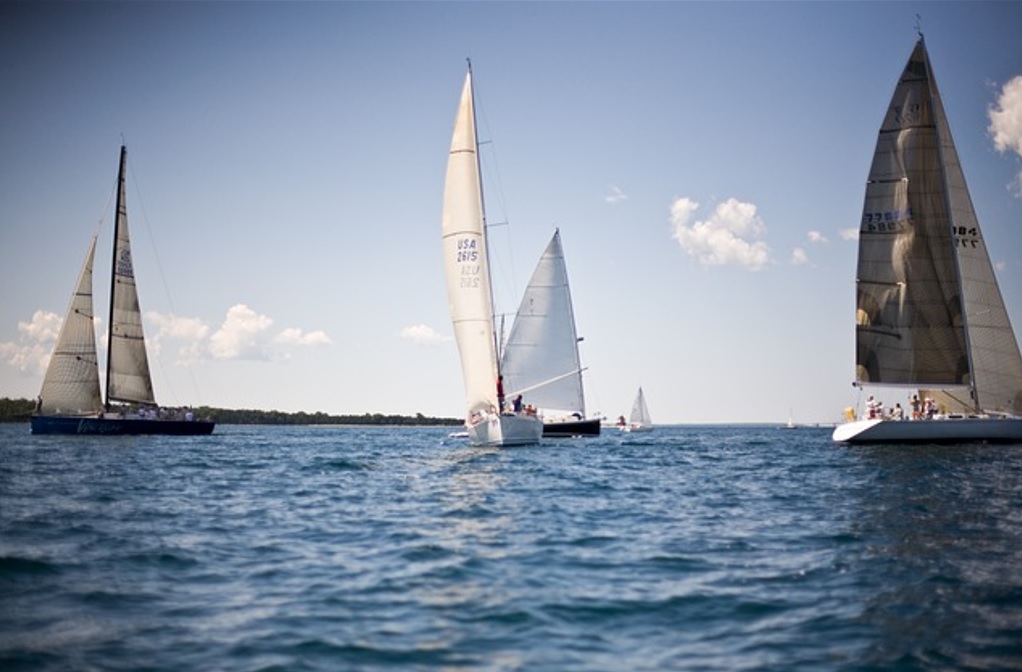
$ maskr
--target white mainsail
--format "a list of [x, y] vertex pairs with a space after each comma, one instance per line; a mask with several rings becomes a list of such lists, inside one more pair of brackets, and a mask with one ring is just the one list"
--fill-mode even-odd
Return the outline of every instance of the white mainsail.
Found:
[[559, 231], [555, 232], [536, 267], [524, 294], [503, 352], [502, 367], [506, 389], [511, 393], [524, 390], [526, 401], [547, 413], [553, 411], [585, 417], [585, 405], [577, 336], [567, 272]]
[[458, 109], [447, 168], [442, 225], [444, 266], [446, 274], [449, 309], [460, 355], [467, 401], [467, 412], [496, 412], [498, 404], [496, 383], [498, 375], [494, 323], [479, 169], [471, 69], [466, 76]]
[[155, 400], [145, 346], [141, 314], [132, 262], [125, 196], [126, 147], [121, 147], [116, 213], [108, 350], [107, 377], [107, 404], [114, 400], [135, 403], [154, 405]]
[[943, 401], [959, 400], [949, 411], [994, 411], [1022, 415], [1022, 358], [998, 287], [967, 187], [923, 40], [921, 35], [897, 86], [880, 132], [867, 184], [859, 245], [857, 303], [857, 382], [864, 384], [897, 384], [944, 390]]
[[40, 394], [41, 404], [38, 411], [47, 414], [94, 414], [102, 410], [102, 406], [93, 315], [92, 279], [96, 240], [93, 236], [79, 278], [45, 374]]

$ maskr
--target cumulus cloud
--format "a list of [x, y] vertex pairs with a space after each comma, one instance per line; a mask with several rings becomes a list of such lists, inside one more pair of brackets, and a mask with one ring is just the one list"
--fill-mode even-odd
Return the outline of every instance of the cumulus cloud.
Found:
[[273, 340], [278, 343], [308, 346], [323, 345], [330, 344], [332, 341], [324, 331], [320, 330], [309, 332], [303, 332], [303, 330], [296, 328], [288, 328], [278, 334]]
[[28, 322], [19, 321], [18, 326], [19, 337], [17, 342], [0, 342], [0, 360], [25, 375], [42, 375], [45, 371], [62, 323], [61, 316], [48, 311], [36, 310]]
[[[255, 312], [243, 303], [229, 308], [221, 327], [211, 334], [211, 328], [199, 318], [183, 317], [151, 311], [145, 314], [145, 331], [150, 355], [157, 356], [167, 349], [176, 355], [175, 365], [188, 365], [205, 358], [267, 361], [287, 357], [285, 347], [296, 346], [305, 347], [331, 344], [329, 336], [322, 330], [306, 331], [296, 328], [286, 328], [275, 334], [271, 331], [273, 319]], [[30, 320], [18, 323], [19, 338], [17, 342], [0, 342], [0, 362], [28, 376], [40, 376], [44, 374], [63, 319], [54, 313], [38, 309]], [[102, 320], [97, 319], [97, 346], [102, 350], [105, 346]]]
[[858, 240], [859, 234], [859, 228], [847, 228], [839, 231], [839, 235], [842, 240], [849, 241], [854, 241]]
[[[995, 148], [1000, 153], [1013, 153], [1018, 157], [1022, 157], [1022, 76], [1016, 76], [1004, 85], [995, 104], [988, 109], [988, 117], [990, 121], [988, 131], [993, 139]], [[1013, 190], [1017, 196], [1022, 197], [1022, 171], [1016, 175]]]
[[795, 247], [792, 252], [791, 261], [792, 265], [803, 265], [809, 263], [809, 258], [807, 252], [803, 248]]
[[201, 358], [206, 338], [209, 332], [209, 328], [200, 318], [183, 317], [151, 311], [146, 313], [147, 325], [154, 328], [151, 333], [147, 331], [147, 345], [155, 355], [159, 355], [166, 344], [173, 342], [178, 348], [178, 364], [188, 364]]
[[610, 185], [611, 193], [604, 197], [604, 201], [613, 205], [628, 199], [628, 197], [618, 186]]
[[808, 231], [808, 239], [810, 243], [817, 244], [824, 244], [830, 241], [820, 232], [816, 231]]
[[237, 304], [229, 309], [224, 321], [218, 330], [208, 338], [208, 351], [215, 359], [236, 359], [266, 361], [288, 356], [273, 345], [319, 346], [331, 343], [329, 336], [322, 330], [307, 332], [297, 328], [286, 328], [275, 335], [270, 331], [274, 321], [270, 317], [260, 314], [243, 304]]
[[704, 265], [736, 265], [752, 270], [763, 269], [770, 261], [770, 250], [766, 243], [757, 239], [762, 237], [766, 230], [754, 204], [742, 202], [732, 198], [718, 205], [708, 219], [700, 221], [692, 221], [700, 204], [688, 198], [677, 198], [671, 206], [671, 219], [674, 230], [673, 236], [688, 254], [695, 257]]
[[271, 336], [267, 333], [273, 323], [272, 318], [259, 314], [244, 304], [237, 304], [229, 309], [222, 325], [209, 339], [209, 351], [215, 359], [236, 359], [267, 360], [271, 358], [268, 346]]
[[442, 342], [450, 340], [450, 338], [444, 336], [430, 327], [424, 324], [419, 324], [411, 326], [405, 327], [400, 332], [401, 338], [413, 341], [419, 344], [430, 344]]

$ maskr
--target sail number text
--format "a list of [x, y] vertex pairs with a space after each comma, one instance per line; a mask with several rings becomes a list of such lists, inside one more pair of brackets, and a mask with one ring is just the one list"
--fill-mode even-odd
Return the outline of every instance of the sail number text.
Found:
[[979, 232], [977, 227], [956, 227], [952, 226], [952, 235], [957, 239], [957, 245], [963, 247], [971, 249], [976, 249], [979, 245]]
[[861, 229], [861, 233], [896, 233], [907, 229], [910, 225], [912, 217], [911, 209], [877, 212], [864, 212]]
[[460, 265], [461, 276], [459, 280], [459, 288], [477, 288], [481, 286], [481, 266], [478, 262], [480, 255], [478, 241], [474, 239], [458, 239], [457, 246], [456, 262]]

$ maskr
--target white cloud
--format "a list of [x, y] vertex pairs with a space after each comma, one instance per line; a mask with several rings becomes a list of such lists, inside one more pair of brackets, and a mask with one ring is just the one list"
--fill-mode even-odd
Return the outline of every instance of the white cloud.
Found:
[[332, 341], [324, 331], [318, 330], [306, 333], [297, 328], [288, 328], [281, 332], [274, 338], [274, 342], [295, 345], [310, 345], [310, 346], [330, 344]]
[[0, 342], [0, 360], [22, 373], [29, 375], [42, 375], [45, 371], [63, 319], [58, 315], [48, 311], [36, 310], [28, 322], [19, 321], [18, 326], [19, 338], [18, 342]]
[[147, 335], [147, 345], [151, 350], [153, 354], [160, 354], [166, 341], [175, 341], [180, 342], [178, 350], [178, 364], [188, 364], [200, 358], [202, 354], [209, 328], [200, 318], [183, 317], [151, 311], [146, 314], [147, 322], [155, 328], [155, 332]]
[[709, 219], [689, 224], [699, 206], [697, 202], [687, 198], [677, 198], [671, 206], [671, 219], [674, 229], [673, 236], [690, 256], [697, 257], [702, 265], [737, 265], [752, 270], [762, 269], [770, 260], [770, 251], [765, 242], [758, 240], [766, 231], [766, 227], [756, 213], [757, 208], [754, 204], [742, 202], [732, 198], [718, 205]]
[[260, 314], [243, 304], [237, 304], [229, 309], [222, 325], [208, 340], [208, 351], [215, 359], [236, 359], [266, 361], [289, 357], [275, 346], [283, 345], [292, 346], [315, 346], [331, 344], [331, 338], [322, 330], [307, 332], [297, 328], [287, 328], [272, 336], [270, 329], [274, 321], [270, 317]]
[[271, 354], [268, 345], [270, 338], [267, 332], [274, 322], [271, 318], [257, 313], [243, 304], [237, 304], [229, 309], [222, 325], [209, 339], [209, 351], [215, 359], [233, 359], [270, 360]]
[[808, 255], [804, 249], [799, 247], [795, 247], [792, 252], [791, 261], [792, 265], [803, 265], [808, 263], [809, 261]]
[[[993, 139], [996, 150], [1001, 153], [1012, 152], [1018, 157], [1022, 157], [1022, 76], [1016, 76], [1004, 85], [996, 103], [988, 109], [988, 116], [990, 123], [988, 130]], [[1022, 198], [1022, 171], [1016, 177], [1013, 188], [1016, 195]]]
[[818, 244], [824, 244], [830, 241], [820, 232], [816, 231], [808, 231], [808, 239], [811, 243]]
[[859, 228], [847, 228], [839, 231], [839, 235], [842, 240], [849, 241], [854, 241], [858, 240], [859, 234]]
[[614, 205], [628, 199], [628, 197], [618, 186], [610, 185], [611, 193], [604, 197], [605, 202]]
[[424, 324], [419, 324], [411, 326], [405, 327], [400, 332], [401, 338], [413, 341], [419, 344], [430, 344], [442, 342], [450, 340], [450, 338], [444, 336], [430, 327]]

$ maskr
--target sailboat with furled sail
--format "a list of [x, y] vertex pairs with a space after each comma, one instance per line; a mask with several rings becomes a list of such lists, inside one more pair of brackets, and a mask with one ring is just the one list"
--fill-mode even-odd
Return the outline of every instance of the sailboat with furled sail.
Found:
[[[442, 224], [442, 244], [449, 309], [461, 360], [467, 407], [465, 424], [470, 444], [481, 446], [509, 446], [535, 444], [541, 439], [543, 424], [537, 415], [507, 407], [502, 378], [490, 276], [484, 204], [478, 152], [472, 72], [469, 65], [456, 117], [446, 175]], [[508, 389], [508, 398], [516, 396], [516, 390]]]
[[31, 419], [32, 434], [127, 434], [204, 435], [213, 432], [214, 422], [195, 419], [189, 409], [161, 409], [156, 402], [149, 369], [131, 253], [125, 197], [126, 148], [121, 146], [114, 227], [110, 307], [108, 324], [105, 404], [101, 392], [95, 333], [92, 291], [96, 236], [91, 242], [45, 375], [36, 410]]
[[597, 436], [600, 432], [600, 418], [587, 418], [578, 344], [581, 340], [577, 335], [566, 266], [559, 230], [555, 230], [554, 234], [539, 261], [525, 291], [502, 355], [502, 371], [507, 385], [525, 394], [530, 406], [537, 407], [543, 420], [545, 437]]
[[856, 386], [896, 386], [905, 390], [905, 407], [890, 413], [871, 397], [865, 419], [856, 419], [853, 408], [845, 413], [853, 419], [835, 428], [833, 439], [840, 442], [871, 443], [997, 441], [1022, 441], [1022, 359], [996, 279], [967, 186], [923, 38], [921, 33], [898, 83], [881, 128], [867, 184], [859, 238], [856, 311]]

